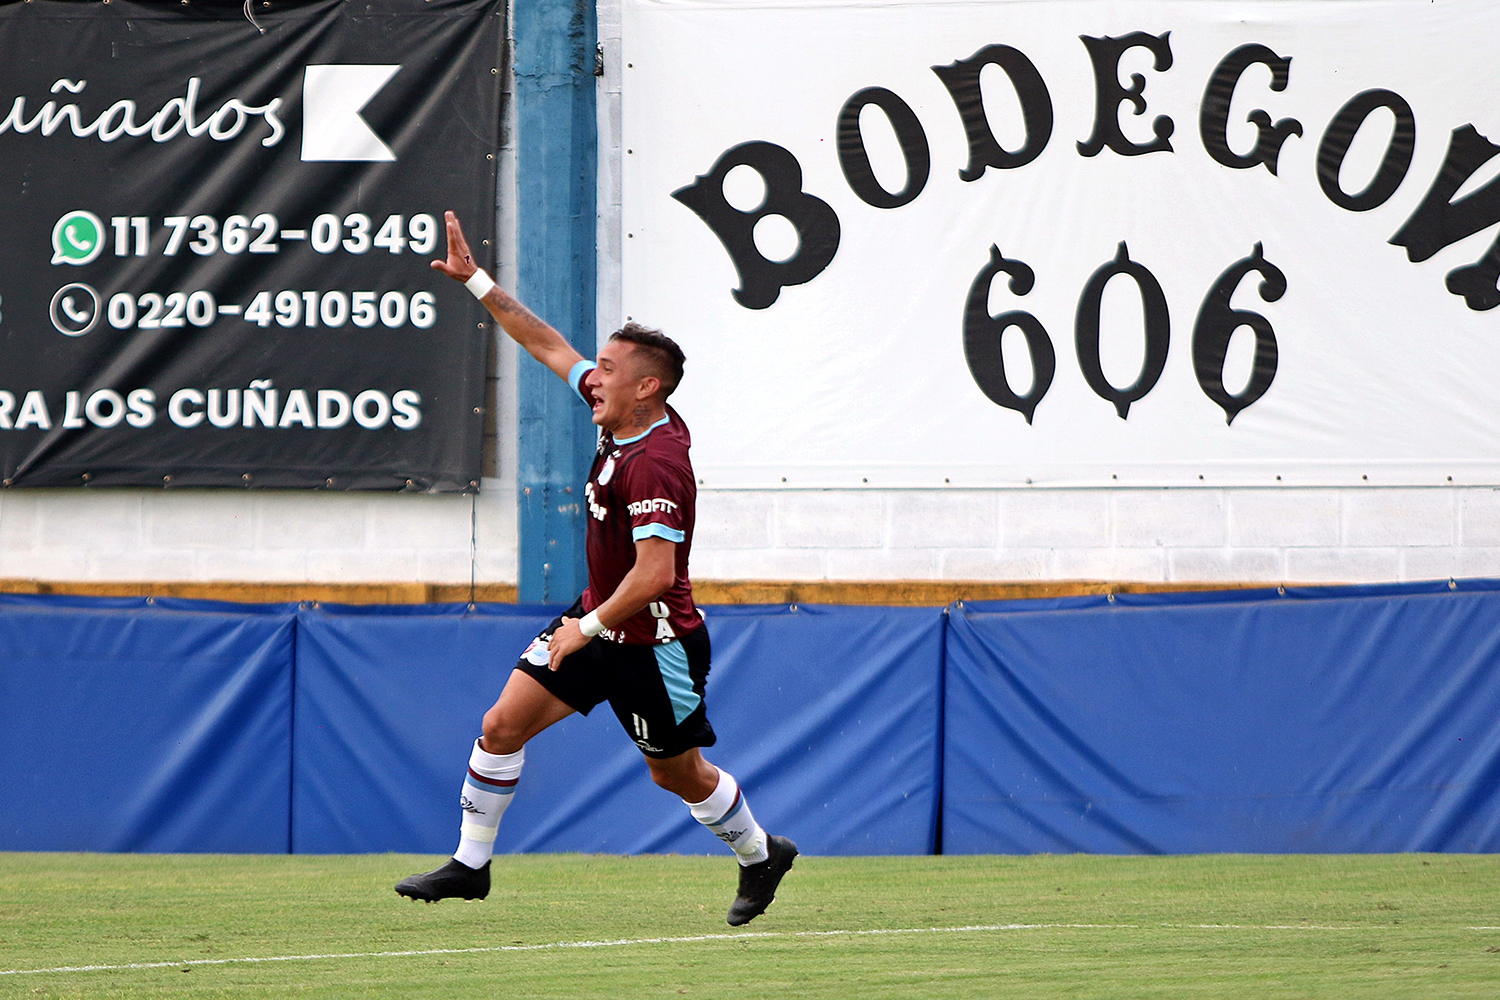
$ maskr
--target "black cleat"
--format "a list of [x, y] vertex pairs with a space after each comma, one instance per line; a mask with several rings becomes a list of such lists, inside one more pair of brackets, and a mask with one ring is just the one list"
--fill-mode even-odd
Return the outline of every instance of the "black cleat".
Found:
[[430, 872], [409, 876], [396, 884], [395, 891], [401, 895], [428, 902], [435, 902], [445, 898], [484, 899], [490, 890], [490, 864], [488, 860], [480, 869], [473, 869], [454, 859], [450, 859], [446, 864]]
[[771, 836], [767, 840], [768, 860], [740, 868], [738, 895], [728, 911], [727, 922], [734, 927], [744, 925], [765, 911], [774, 900], [777, 887], [799, 853], [795, 843], [785, 837]]

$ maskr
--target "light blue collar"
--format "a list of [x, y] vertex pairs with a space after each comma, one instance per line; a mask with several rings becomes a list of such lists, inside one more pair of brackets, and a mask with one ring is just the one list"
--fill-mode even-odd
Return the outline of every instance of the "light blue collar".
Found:
[[618, 446], [634, 443], [646, 437], [655, 429], [670, 422], [670, 415], [664, 415], [664, 417], [636, 436], [628, 438], [613, 438], [614, 444]]

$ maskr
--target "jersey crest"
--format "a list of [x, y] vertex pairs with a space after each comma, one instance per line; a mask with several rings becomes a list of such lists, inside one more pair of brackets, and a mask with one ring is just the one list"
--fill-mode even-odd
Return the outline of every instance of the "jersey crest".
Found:
[[615, 468], [615, 459], [619, 454], [618, 450], [607, 458], [600, 470], [596, 480], [600, 486], [604, 486], [608, 484], [612, 478]]

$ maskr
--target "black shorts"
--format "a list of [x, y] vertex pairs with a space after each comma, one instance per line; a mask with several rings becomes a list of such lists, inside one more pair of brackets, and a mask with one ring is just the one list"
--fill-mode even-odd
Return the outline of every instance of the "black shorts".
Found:
[[[607, 700], [627, 733], [645, 755], [656, 758], [672, 758], [693, 748], [713, 746], [717, 739], [705, 712], [704, 693], [711, 660], [710, 638], [705, 625], [671, 642], [653, 646], [618, 644], [597, 636], [563, 660], [556, 672], [547, 667], [546, 643], [561, 624], [561, 616], [547, 626], [516, 665], [575, 711], [587, 715], [599, 702]], [[580, 618], [583, 614], [581, 601], [564, 613], [565, 617]]]

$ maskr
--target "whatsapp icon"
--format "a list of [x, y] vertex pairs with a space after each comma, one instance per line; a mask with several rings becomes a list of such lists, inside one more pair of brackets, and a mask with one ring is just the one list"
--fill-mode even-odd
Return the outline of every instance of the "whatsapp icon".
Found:
[[87, 211], [75, 210], [63, 215], [55, 224], [52, 234], [52, 244], [54, 252], [51, 263], [55, 265], [64, 263], [77, 266], [86, 264], [94, 260], [102, 252], [104, 241], [103, 222], [95, 215]]

